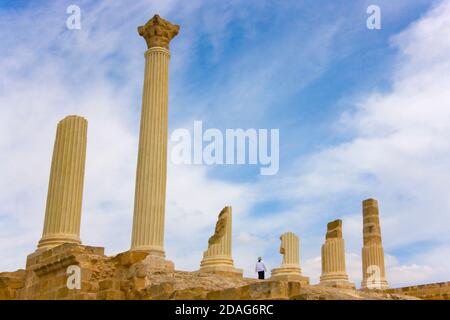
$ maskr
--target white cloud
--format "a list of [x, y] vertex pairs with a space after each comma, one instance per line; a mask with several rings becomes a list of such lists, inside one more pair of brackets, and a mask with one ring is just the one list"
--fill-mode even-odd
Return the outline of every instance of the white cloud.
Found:
[[242, 232], [240, 233], [239, 233], [237, 237], [236, 236], [238, 242], [244, 242], [242, 243], [249, 242], [253, 242], [253, 243], [259, 240], [260, 239], [256, 236], [250, 233], [246, 232]]
[[[450, 110], [449, 106], [450, 94], [448, 88], [450, 78], [450, 1], [444, 1], [393, 39], [392, 43], [398, 51], [398, 60], [392, 74], [392, 88], [386, 92], [375, 92], [358, 101], [354, 110], [343, 115], [339, 123], [355, 137], [347, 142], [325, 148], [319, 152], [301, 160], [297, 165], [299, 169], [293, 177], [284, 181], [285, 188], [279, 190], [291, 190], [285, 197], [296, 197], [309, 200], [331, 199], [334, 203], [327, 203], [329, 211], [334, 210], [336, 203], [345, 204], [352, 200], [353, 205], [343, 205], [351, 210], [344, 213], [349, 220], [350, 228], [344, 236], [347, 240], [360, 239], [361, 229], [357, 220], [361, 219], [360, 202], [363, 198], [372, 196], [379, 199], [383, 239], [386, 252], [399, 250], [425, 242], [448, 244], [450, 240], [448, 229], [450, 221], [450, 198], [445, 195], [450, 181]], [[435, 275], [439, 273], [441, 282], [450, 276], [450, 262], [448, 256], [443, 255], [439, 261], [413, 261], [409, 259], [406, 265], [397, 265], [389, 269], [392, 274], [392, 284], [397, 284], [428, 279], [436, 279]], [[353, 253], [362, 241], [346, 241]], [[418, 245], [415, 252], [422, 250]], [[447, 271], [438, 273], [442, 268]]]

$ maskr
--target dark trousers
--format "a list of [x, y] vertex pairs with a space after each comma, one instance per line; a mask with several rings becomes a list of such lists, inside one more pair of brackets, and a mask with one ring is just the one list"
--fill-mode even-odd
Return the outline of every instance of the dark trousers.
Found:
[[258, 274], [258, 279], [265, 279], [265, 272], [263, 271], [259, 271]]

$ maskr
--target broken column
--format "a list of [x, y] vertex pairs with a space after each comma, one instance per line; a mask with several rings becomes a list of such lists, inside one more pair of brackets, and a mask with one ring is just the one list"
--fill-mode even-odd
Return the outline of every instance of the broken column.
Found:
[[170, 54], [169, 49], [169, 41], [178, 34], [179, 27], [156, 15], [144, 25], [138, 28], [138, 32], [146, 41], [148, 49], [145, 53], [145, 66], [143, 92], [137, 167], [134, 211], [131, 250], [148, 252], [150, 256], [164, 260], [165, 255], [164, 246], [164, 232], [166, 185], [167, 158], [168, 122], [168, 71]]
[[200, 272], [212, 273], [226, 275], [236, 277], [242, 277], [244, 271], [234, 268], [232, 256], [232, 208], [229, 206], [223, 208], [219, 214], [214, 233], [208, 240], [208, 249], [204, 252], [200, 267]]
[[301, 271], [300, 265], [300, 261], [299, 238], [295, 234], [291, 232], [283, 233], [280, 238], [281, 242], [280, 248], [280, 252], [283, 256], [282, 265], [278, 268], [272, 269], [271, 274], [271, 279], [274, 280], [292, 281], [296, 281], [300, 282], [304, 284], [309, 284], [309, 278], [302, 276]]
[[382, 245], [379, 217], [378, 201], [374, 199], [368, 199], [363, 201], [363, 238], [362, 259], [363, 277], [361, 285], [362, 288], [373, 289], [384, 289], [389, 288], [385, 276], [384, 251]]
[[38, 244], [38, 248], [49, 248], [57, 246], [64, 243], [71, 243], [80, 244], [80, 228], [86, 152], [87, 138], [87, 121], [81, 117], [73, 115], [66, 117], [58, 123], [56, 136], [53, 153], [47, 198], [43, 235]]
[[355, 288], [354, 284], [348, 281], [348, 276], [346, 272], [345, 255], [345, 247], [344, 240], [342, 236], [342, 220], [336, 220], [327, 224], [327, 230], [325, 243], [323, 244], [321, 249], [322, 267], [322, 273], [320, 279], [320, 285], [332, 286], [342, 288]]

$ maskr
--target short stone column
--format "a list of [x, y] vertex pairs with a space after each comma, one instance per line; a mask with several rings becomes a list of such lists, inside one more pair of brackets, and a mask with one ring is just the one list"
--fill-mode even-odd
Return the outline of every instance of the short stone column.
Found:
[[381, 231], [380, 227], [378, 202], [374, 199], [368, 199], [363, 201], [363, 243], [364, 245], [362, 249], [362, 269], [363, 277], [361, 285], [362, 288], [373, 289], [388, 289], [388, 283], [385, 276], [384, 251], [382, 246]]
[[322, 269], [322, 273], [320, 279], [320, 285], [344, 288], [355, 288], [354, 284], [348, 281], [348, 276], [346, 272], [345, 253], [345, 247], [344, 240], [342, 236], [342, 220], [336, 220], [327, 224], [327, 230], [325, 243], [323, 244], [321, 249]]
[[179, 27], [156, 15], [144, 25], [138, 28], [139, 35], [145, 38], [148, 48], [145, 54], [145, 66], [142, 105], [136, 179], [134, 212], [131, 247], [131, 251], [147, 251], [152, 256], [165, 258], [164, 245], [164, 232], [167, 164], [168, 116], [168, 93], [169, 43], [178, 33]]
[[280, 248], [280, 252], [283, 256], [282, 263], [280, 267], [271, 270], [271, 280], [296, 281], [300, 282], [304, 284], [309, 284], [309, 278], [302, 276], [301, 272], [300, 263], [300, 257], [299, 240], [298, 236], [291, 232], [287, 232], [282, 234], [280, 238], [281, 242]]
[[64, 243], [71, 243], [80, 244], [80, 230], [82, 203], [86, 155], [87, 135], [87, 122], [84, 118], [72, 115], [65, 118], [58, 123], [51, 167], [44, 224], [43, 235], [38, 245], [38, 248], [49, 248], [57, 246]]
[[214, 233], [208, 240], [208, 249], [204, 252], [200, 267], [200, 272], [212, 273], [226, 275], [236, 277], [242, 277], [244, 271], [234, 268], [234, 265], [232, 257], [232, 208], [228, 206], [223, 208], [219, 214]]

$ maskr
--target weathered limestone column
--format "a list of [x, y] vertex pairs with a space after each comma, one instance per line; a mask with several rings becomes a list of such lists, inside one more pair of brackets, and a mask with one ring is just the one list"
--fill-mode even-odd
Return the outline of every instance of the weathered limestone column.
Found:
[[344, 288], [355, 288], [354, 284], [348, 281], [348, 276], [346, 272], [345, 255], [345, 247], [344, 240], [342, 237], [342, 220], [336, 220], [327, 224], [326, 240], [321, 249], [322, 263], [322, 273], [320, 279], [320, 285], [330, 286]]
[[384, 251], [382, 245], [380, 224], [379, 221], [379, 212], [377, 199], [368, 199], [363, 201], [363, 237], [364, 245], [362, 249], [362, 257], [363, 279], [361, 285], [362, 288], [375, 289], [384, 289], [389, 288], [385, 276]]
[[140, 131], [136, 181], [134, 212], [131, 251], [148, 251], [149, 255], [164, 258], [164, 232], [166, 185], [167, 158], [168, 122], [168, 87], [169, 43], [178, 33], [179, 27], [156, 15], [144, 25], [138, 28], [139, 34], [144, 37], [149, 48], [145, 53], [145, 67]]
[[304, 284], [309, 284], [309, 278], [301, 275], [300, 261], [299, 238], [295, 234], [291, 232], [283, 233], [280, 238], [281, 242], [280, 248], [280, 252], [283, 256], [282, 265], [278, 268], [272, 269], [271, 274], [271, 279], [274, 280], [292, 281], [296, 281], [300, 282]]
[[243, 271], [239, 269], [234, 268], [232, 256], [232, 210], [231, 205], [223, 208], [219, 214], [214, 233], [208, 240], [208, 249], [204, 252], [200, 267], [200, 272], [214, 273], [236, 277], [243, 277]]
[[43, 234], [37, 248], [50, 248], [65, 243], [71, 243], [80, 244], [80, 228], [86, 152], [87, 138], [87, 122], [84, 118], [72, 115], [65, 118], [58, 123], [51, 167], [44, 225]]

